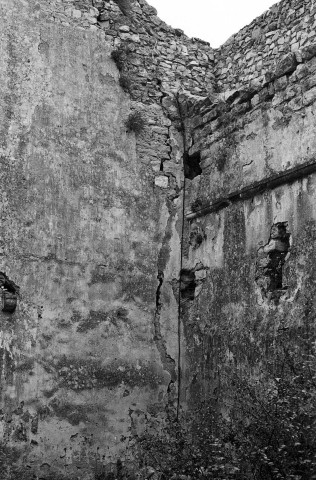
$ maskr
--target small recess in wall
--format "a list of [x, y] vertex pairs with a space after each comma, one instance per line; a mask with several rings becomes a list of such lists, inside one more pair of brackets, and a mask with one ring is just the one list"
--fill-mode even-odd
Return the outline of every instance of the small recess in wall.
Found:
[[287, 286], [283, 282], [283, 267], [289, 255], [291, 244], [291, 236], [288, 230], [288, 226], [287, 222], [278, 222], [272, 226], [268, 243], [264, 246], [259, 248], [258, 253], [256, 269], [256, 282], [257, 284], [265, 295], [270, 292], [286, 290]]
[[201, 159], [200, 152], [196, 152], [195, 154], [191, 155], [186, 154], [184, 157], [184, 172], [185, 178], [192, 180], [196, 177], [202, 174], [202, 170], [200, 165]]
[[19, 291], [19, 287], [11, 280], [7, 276], [4, 272], [0, 272], [0, 286], [2, 301], [2, 311], [9, 313], [13, 313], [17, 306], [17, 302]]
[[190, 300], [194, 300], [195, 296], [196, 281], [195, 271], [193, 270], [186, 269], [182, 269], [180, 273], [180, 290], [181, 300], [184, 301]]

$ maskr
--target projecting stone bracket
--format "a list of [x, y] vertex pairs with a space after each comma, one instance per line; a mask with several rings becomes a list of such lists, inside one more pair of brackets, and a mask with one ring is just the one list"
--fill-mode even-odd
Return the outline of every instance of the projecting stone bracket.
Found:
[[1, 293], [2, 311], [8, 313], [12, 313], [16, 310], [18, 297], [19, 293], [19, 287], [11, 280], [7, 276], [4, 272], [0, 272], [0, 287]]
[[155, 177], [155, 186], [166, 189], [169, 185], [169, 178], [167, 176], [163, 175], [160, 175]]

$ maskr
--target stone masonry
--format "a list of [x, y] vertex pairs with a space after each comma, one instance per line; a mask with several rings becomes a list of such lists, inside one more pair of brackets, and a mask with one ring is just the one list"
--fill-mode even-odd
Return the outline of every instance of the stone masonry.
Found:
[[313, 336], [315, 309], [316, 162], [315, 117], [316, 85], [316, 7], [313, 0], [283, 0], [216, 49], [200, 39], [189, 39], [181, 30], [168, 27], [145, 0], [133, 1], [131, 10], [126, 16], [114, 0], [0, 0], [0, 128], [1, 190], [0, 269], [3, 280], [2, 302], [9, 291], [14, 297], [0, 310], [0, 469], [3, 480], [38, 479], [96, 480], [99, 471], [113, 471], [118, 460], [134, 469], [136, 440], [149, 421], [162, 422], [168, 414], [207, 398], [219, 404], [229, 393], [228, 375], [233, 365], [256, 377], [261, 363], [271, 355], [276, 336], [286, 331], [294, 345], [302, 331]]

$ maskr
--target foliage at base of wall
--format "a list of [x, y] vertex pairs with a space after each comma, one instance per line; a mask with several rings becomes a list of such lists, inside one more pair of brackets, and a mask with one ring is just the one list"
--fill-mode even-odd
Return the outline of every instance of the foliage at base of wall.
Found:
[[233, 366], [227, 373], [227, 381], [230, 387], [230, 395], [226, 400], [226, 415], [221, 415], [213, 401], [205, 401], [194, 411], [182, 414], [178, 420], [168, 420], [162, 429], [156, 429], [151, 425], [139, 440], [140, 458], [159, 472], [161, 480], [180, 479], [209, 479], [298, 480], [307, 480], [316, 479], [316, 357], [315, 342], [309, 339], [302, 339], [301, 348], [295, 348], [289, 340], [283, 339], [276, 347], [274, 358], [266, 363], [259, 378], [251, 378], [248, 373], [242, 371]]
[[[250, 375], [247, 369], [237, 368], [233, 361], [222, 375], [225, 380], [221, 398], [204, 401], [193, 410], [181, 411], [178, 417], [173, 406], [168, 405], [165, 412], [158, 418], [149, 415], [144, 432], [134, 438], [135, 460], [131, 468], [119, 459], [111, 469], [105, 467], [95, 471], [94, 480], [192, 480], [311, 480], [316, 479], [316, 342], [312, 335], [295, 332], [297, 344], [293, 344], [292, 332], [286, 329], [275, 339], [274, 354], [260, 364], [259, 375]], [[2, 444], [0, 450], [0, 467], [3, 480], [27, 480], [40, 478], [25, 469], [14, 465], [20, 464], [21, 452]], [[59, 475], [44, 477], [44, 480], [60, 479]]]

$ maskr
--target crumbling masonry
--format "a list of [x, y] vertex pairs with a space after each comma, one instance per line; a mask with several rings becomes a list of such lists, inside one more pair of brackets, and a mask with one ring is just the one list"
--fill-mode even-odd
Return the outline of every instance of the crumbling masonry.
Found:
[[[20, 287], [16, 308], [0, 312], [0, 421], [2, 478], [13, 478], [19, 466], [42, 479], [58, 473], [70, 478], [92, 479], [96, 468], [121, 460], [133, 462], [133, 443], [150, 416], [159, 422], [168, 408], [189, 407], [201, 398], [219, 399], [230, 389], [222, 374], [232, 362], [256, 376], [261, 358], [270, 356], [275, 336], [285, 329], [295, 343], [298, 331], [315, 331], [316, 186], [316, 6], [312, 0], [283, 0], [227, 41], [221, 48], [214, 50], [204, 41], [187, 38], [182, 31], [168, 27], [144, 0], [134, 0], [131, 15], [125, 16], [113, 0], [1, 0], [0, 45], [1, 271]], [[137, 127], [127, 120], [135, 111], [145, 121]]]

